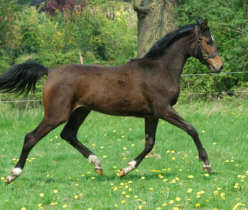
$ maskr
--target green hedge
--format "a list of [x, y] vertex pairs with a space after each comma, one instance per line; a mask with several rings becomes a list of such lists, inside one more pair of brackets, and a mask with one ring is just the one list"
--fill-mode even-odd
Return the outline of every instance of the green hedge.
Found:
[[[34, 7], [18, 5], [15, 1], [4, 1], [0, 7], [0, 24], [1, 28], [4, 33], [0, 33], [0, 73], [6, 72], [10, 65], [23, 62], [28, 59], [35, 59], [44, 65], [52, 68], [63, 64], [76, 63], [80, 63], [80, 54], [85, 64], [100, 63], [110, 65], [118, 65], [126, 62], [131, 58], [136, 56], [137, 36], [136, 25], [132, 25], [136, 20], [136, 16], [130, 4], [123, 2], [112, 2], [104, 3], [99, 6], [90, 4], [82, 11], [76, 10], [72, 13], [63, 13], [59, 12], [53, 16], [40, 12]], [[36, 97], [40, 97], [41, 93], [40, 87]], [[1, 98], [9, 98], [9, 95], [5, 94]]]

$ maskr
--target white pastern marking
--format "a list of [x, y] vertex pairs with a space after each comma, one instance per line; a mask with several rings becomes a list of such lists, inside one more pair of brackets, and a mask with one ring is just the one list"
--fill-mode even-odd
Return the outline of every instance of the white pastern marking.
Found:
[[89, 163], [91, 163], [95, 165], [95, 169], [102, 169], [101, 163], [100, 162], [97, 156], [95, 155], [89, 155], [88, 159]]
[[209, 164], [204, 164], [203, 167], [206, 168], [211, 168], [211, 165]]
[[22, 171], [22, 169], [20, 168], [15, 168], [13, 169], [12, 169], [11, 173], [13, 176], [17, 176], [16, 177], [21, 175]]
[[135, 170], [136, 162], [134, 159], [133, 161], [129, 162], [127, 167], [123, 169], [125, 174], [126, 174], [133, 170], [134, 168]]

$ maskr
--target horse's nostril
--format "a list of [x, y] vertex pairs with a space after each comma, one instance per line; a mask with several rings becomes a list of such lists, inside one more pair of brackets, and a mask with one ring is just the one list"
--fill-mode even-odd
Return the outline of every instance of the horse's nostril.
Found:
[[222, 70], [224, 66], [222, 64], [221, 67], [220, 66], [219, 71], [221, 71]]

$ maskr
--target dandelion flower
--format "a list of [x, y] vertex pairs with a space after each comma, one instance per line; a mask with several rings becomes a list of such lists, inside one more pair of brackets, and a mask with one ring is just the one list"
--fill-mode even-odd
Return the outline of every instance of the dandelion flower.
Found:
[[56, 188], [54, 191], [53, 189], [53, 193], [56, 193], [54, 194], [58, 193], [58, 191]]
[[187, 193], [192, 193], [192, 188], [189, 188], [187, 191]]
[[165, 201], [162, 205], [163, 207], [167, 206], [167, 203]]
[[180, 197], [176, 197], [176, 201], [181, 201], [181, 198]]
[[197, 202], [195, 205], [196, 208], [199, 208], [200, 206], [199, 202], [198, 204]]
[[44, 197], [44, 193], [40, 193], [40, 197]]
[[188, 175], [189, 180], [190, 179], [193, 179], [195, 177], [192, 175]]
[[68, 207], [67, 204], [65, 204], [61, 207], [66, 208]]
[[225, 193], [223, 191], [220, 195], [221, 199], [225, 200]]

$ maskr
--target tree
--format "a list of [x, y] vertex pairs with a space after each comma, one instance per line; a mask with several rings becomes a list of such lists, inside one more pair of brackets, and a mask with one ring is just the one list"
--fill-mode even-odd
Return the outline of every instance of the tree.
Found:
[[140, 57], [144, 55], [156, 41], [170, 31], [176, 28], [175, 19], [174, 20], [175, 13], [173, 9], [178, 3], [177, 0], [134, 0], [133, 6], [135, 11], [137, 12], [138, 20], [138, 48], [137, 57]]

